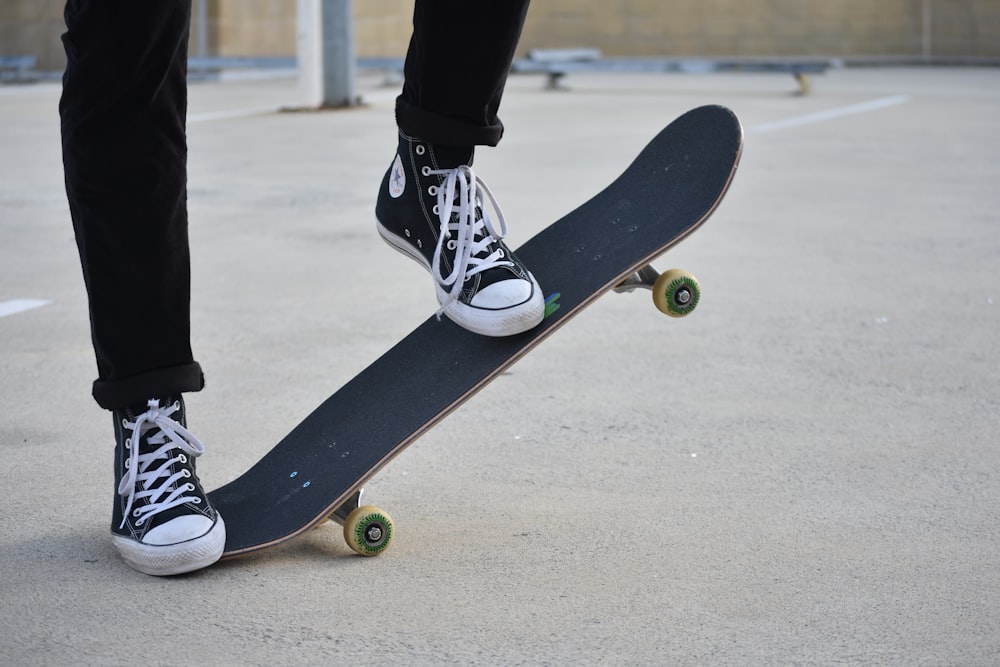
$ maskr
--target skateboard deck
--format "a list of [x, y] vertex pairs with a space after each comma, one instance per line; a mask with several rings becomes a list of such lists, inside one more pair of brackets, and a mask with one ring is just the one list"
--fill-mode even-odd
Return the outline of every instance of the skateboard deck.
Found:
[[347, 543], [358, 553], [372, 556], [387, 548], [394, 534], [390, 517], [376, 508], [360, 505], [361, 487], [392, 459], [606, 291], [652, 288], [656, 304], [668, 314], [683, 315], [696, 305], [699, 294], [697, 283], [686, 273], [668, 272], [660, 276], [648, 264], [696, 230], [714, 211], [732, 182], [742, 150], [742, 128], [736, 116], [723, 106], [706, 106], [687, 112], [662, 130], [612, 184], [515, 250], [548, 296], [545, 320], [533, 330], [508, 338], [490, 338], [468, 332], [444, 318], [429, 318], [320, 405], [270, 451], [240, 477], [208, 494], [228, 526], [224, 558], [254, 552], [285, 543], [331, 517], [343, 524]]

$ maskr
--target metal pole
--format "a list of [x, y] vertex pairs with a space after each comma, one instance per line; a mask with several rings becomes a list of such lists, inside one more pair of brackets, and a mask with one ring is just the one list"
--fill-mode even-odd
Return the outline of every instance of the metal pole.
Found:
[[352, 21], [352, 0], [323, 0], [322, 19], [323, 107], [338, 107], [351, 106], [356, 103], [354, 92], [354, 51]]
[[922, 27], [923, 31], [922, 40], [922, 55], [925, 60], [929, 60], [932, 56], [932, 23], [933, 19], [932, 4], [932, 0], [923, 0], [923, 6]]
[[298, 0], [297, 7], [298, 38], [297, 43], [299, 74], [304, 106], [308, 108], [322, 108], [351, 106], [357, 103], [354, 91], [354, 54], [352, 12], [352, 0]]
[[197, 56], [202, 59], [206, 58], [208, 54], [208, 17], [207, 0], [198, 0], [197, 7], [197, 21], [198, 25], [197, 42]]

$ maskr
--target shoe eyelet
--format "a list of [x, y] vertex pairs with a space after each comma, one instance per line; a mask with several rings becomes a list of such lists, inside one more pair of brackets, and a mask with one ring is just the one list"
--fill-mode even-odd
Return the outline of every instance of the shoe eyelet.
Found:
[[187, 491], [195, 491], [195, 487], [193, 484], [189, 483], [185, 485]]
[[439, 205], [435, 204], [432, 209], [432, 211], [435, 216], [439, 216], [440, 214], [440, 209]]
[[132, 515], [137, 518], [141, 517], [140, 516], [140, 510], [137, 508], [133, 510]]
[[180, 463], [185, 464], [189, 461], [186, 455], [182, 453], [183, 454], [180, 454], [178, 459]]
[[409, 229], [404, 229], [404, 235], [408, 238], [412, 237], [411, 236], [411, 233]]
[[432, 185], [428, 187], [428, 194], [432, 196], [436, 196], [438, 191], [438, 187], [434, 185]]
[[449, 240], [447, 243], [447, 248], [452, 251], [453, 251], [457, 248], [457, 244], [455, 240]]
[[191, 500], [192, 503], [198, 505], [196, 504], [201, 504], [201, 498], [197, 498], [197, 497]]
[[431, 171], [430, 166], [425, 165], [422, 169], [421, 172], [424, 177], [430, 176], [430, 172]]
[[424, 155], [426, 151], [425, 147], [421, 144], [417, 144], [415, 148], [415, 152], [419, 155]]
[[188, 478], [192, 477], [191, 476], [191, 472], [189, 470], [185, 469], [182, 472], [183, 477]]

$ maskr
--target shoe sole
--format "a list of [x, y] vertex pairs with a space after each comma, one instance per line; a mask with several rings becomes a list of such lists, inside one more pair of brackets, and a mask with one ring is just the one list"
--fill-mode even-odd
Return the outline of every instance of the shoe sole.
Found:
[[124, 561], [132, 568], [145, 574], [156, 576], [168, 576], [186, 573], [207, 567], [219, 560], [224, 550], [226, 537], [224, 520], [220, 517], [209, 532], [199, 538], [171, 545], [146, 545], [129, 538], [112, 533], [112, 540]]
[[382, 223], [376, 218], [377, 229], [382, 239], [391, 247], [402, 254], [418, 262], [428, 273], [432, 272], [432, 266], [424, 256], [413, 249], [412, 245], [406, 240], [392, 232], [382, 225]]

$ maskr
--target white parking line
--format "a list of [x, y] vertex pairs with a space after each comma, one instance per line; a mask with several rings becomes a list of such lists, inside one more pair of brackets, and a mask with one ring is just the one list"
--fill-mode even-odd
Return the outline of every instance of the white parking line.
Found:
[[28, 299], [16, 299], [0, 302], [0, 317], [6, 316], [48, 305], [53, 302], [48, 300]]
[[750, 132], [757, 133], [765, 133], [789, 128], [804, 125], [822, 122], [849, 115], [858, 114], [903, 104], [911, 101], [911, 97], [907, 95], [897, 95], [842, 107], [838, 107], [824, 111], [759, 125], [752, 127]]

